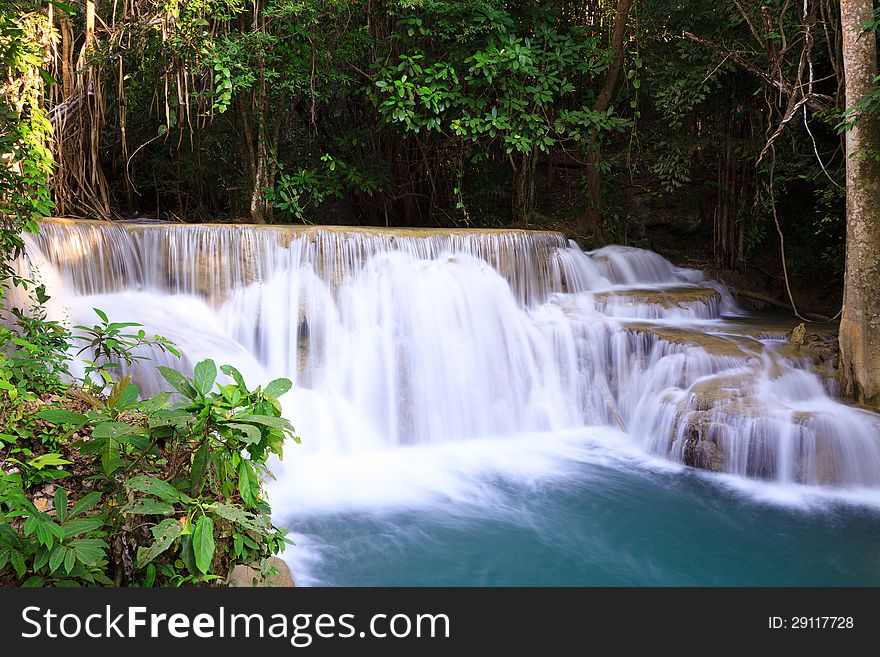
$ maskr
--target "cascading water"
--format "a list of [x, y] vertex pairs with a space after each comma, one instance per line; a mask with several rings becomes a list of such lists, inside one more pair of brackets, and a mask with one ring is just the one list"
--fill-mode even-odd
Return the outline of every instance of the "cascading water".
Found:
[[[415, 499], [495, 496], [476, 476], [463, 485], [460, 474], [496, 464], [503, 451], [504, 469], [532, 481], [549, 459], [583, 460], [582, 436], [601, 436], [605, 450], [626, 460], [659, 457], [705, 469], [786, 484], [826, 485], [847, 494], [880, 489], [880, 423], [877, 416], [833, 401], [826, 384], [788, 344], [781, 328], [754, 330], [723, 287], [694, 270], [676, 268], [656, 253], [614, 246], [586, 254], [555, 232], [441, 231], [66, 222], [47, 221], [27, 245], [31, 260], [53, 295], [51, 311], [76, 323], [90, 322], [96, 306], [116, 320], [136, 321], [176, 342], [192, 362], [204, 357], [237, 365], [251, 384], [285, 375], [297, 383], [284, 407], [304, 440], [278, 467], [270, 492], [276, 513], [324, 511], [361, 505], [413, 505]], [[161, 383], [148, 367], [135, 373], [147, 393]]]

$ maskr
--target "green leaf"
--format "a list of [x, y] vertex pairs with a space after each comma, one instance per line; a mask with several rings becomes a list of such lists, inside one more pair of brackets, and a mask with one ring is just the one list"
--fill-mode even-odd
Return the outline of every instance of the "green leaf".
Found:
[[71, 16], [74, 16], [76, 13], [76, 9], [70, 5], [65, 3], [58, 0], [49, 0], [50, 4], [61, 10]]
[[79, 426], [85, 425], [90, 420], [87, 416], [62, 409], [46, 409], [36, 413], [37, 417], [53, 424], [67, 424]]
[[118, 441], [111, 438], [107, 438], [104, 445], [101, 456], [101, 463], [105, 474], [109, 475], [116, 471], [123, 463], [120, 457], [120, 449]]
[[192, 541], [192, 533], [187, 534], [182, 534], [180, 539], [179, 554], [181, 559], [185, 565], [188, 572], [194, 576], [197, 576], [201, 574], [196, 566]]
[[65, 541], [75, 536], [100, 528], [104, 524], [102, 519], [89, 517], [90, 518], [78, 518], [67, 521], [63, 526]]
[[28, 461], [28, 465], [38, 470], [41, 470], [46, 467], [51, 466], [71, 464], [71, 461], [62, 458], [61, 454], [53, 453], [48, 453]]
[[63, 523], [67, 517], [68, 509], [68, 498], [66, 490], [59, 486], [56, 490], [54, 497], [55, 510], [58, 521]]
[[60, 544], [55, 546], [50, 555], [49, 564], [50, 572], [53, 573], [58, 569], [64, 560], [68, 549]]
[[173, 542], [180, 534], [182, 528], [180, 523], [175, 519], [169, 518], [164, 520], [151, 529], [155, 539], [149, 547], [140, 547], [137, 552], [137, 563], [138, 567], [142, 567], [150, 562], [168, 549]]
[[88, 566], [94, 566], [103, 558], [108, 545], [103, 540], [97, 539], [78, 539], [73, 541], [69, 545], [70, 549], [74, 550], [79, 561]]
[[256, 494], [254, 488], [254, 483], [251, 478], [253, 474], [246, 460], [242, 459], [239, 465], [239, 478], [238, 482], [239, 492], [247, 507], [253, 507], [256, 502]]
[[92, 492], [87, 494], [75, 503], [69, 514], [69, 518], [74, 518], [77, 516], [87, 512], [96, 506], [99, 502], [101, 498], [101, 492]]
[[94, 312], [101, 318], [103, 322], [108, 323], [109, 323], [109, 320], [107, 315], [101, 310], [97, 308], [93, 308]]
[[180, 492], [170, 484], [155, 477], [144, 475], [130, 478], [125, 483], [125, 488], [153, 495], [167, 502], [175, 502], [180, 500]]
[[264, 523], [261, 523], [259, 517], [238, 507], [226, 504], [217, 504], [207, 507], [211, 512], [229, 521], [258, 533], [264, 533], [267, 528]]
[[215, 362], [209, 358], [200, 362], [195, 365], [193, 382], [197, 391], [203, 396], [209, 394], [214, 386], [217, 374], [217, 368]]
[[238, 386], [243, 392], [247, 392], [247, 387], [243, 378], [240, 372], [234, 367], [230, 365], [222, 365], [220, 369], [225, 375], [232, 377]]
[[181, 373], [173, 369], [158, 365], [157, 369], [166, 381], [176, 390], [188, 398], [193, 400], [198, 397], [198, 393]]
[[268, 395], [276, 398], [289, 391], [292, 387], [292, 382], [286, 378], [279, 378], [270, 382], [265, 388], [264, 392]]
[[182, 410], [172, 410], [164, 409], [156, 412], [154, 416], [150, 419], [149, 424], [150, 428], [163, 427], [170, 427], [181, 428], [185, 426], [194, 419], [192, 414]]
[[102, 422], [95, 425], [92, 432], [93, 438], [113, 438], [118, 440], [133, 435], [138, 435], [143, 434], [144, 430], [140, 427], [132, 426], [123, 422]]
[[154, 585], [156, 577], [156, 568], [154, 564], [151, 563], [147, 565], [146, 573], [142, 587], [149, 588]]
[[64, 561], [65, 572], [69, 575], [73, 569], [75, 565], [76, 561], [76, 554], [74, 550], [70, 549], [66, 549]]
[[191, 494], [196, 495], [200, 494], [204, 484], [205, 475], [207, 471], [208, 461], [208, 455], [209, 447], [208, 442], [203, 442], [194, 455], [190, 474], [191, 490]]
[[24, 557], [21, 552], [16, 551], [11, 554], [10, 561], [18, 576], [21, 577], [26, 573], [26, 567]]
[[108, 398], [108, 405], [113, 408], [124, 410], [134, 405], [137, 401], [139, 390], [136, 386], [130, 383], [132, 377], [126, 376], [115, 384]]
[[170, 393], [166, 392], [162, 392], [147, 400], [142, 402], [140, 408], [143, 412], [148, 413], [158, 411], [166, 406], [170, 397]]
[[123, 507], [123, 512], [127, 514], [136, 515], [169, 515], [174, 513], [174, 507], [166, 502], [148, 498], [144, 498], [133, 501]]
[[192, 540], [195, 562], [198, 569], [203, 574], [207, 573], [211, 566], [215, 549], [215, 545], [213, 533], [214, 524], [209, 516], [203, 515], [197, 522], [194, 529]]
[[278, 417], [274, 417], [266, 415], [242, 415], [236, 414], [234, 419], [240, 422], [252, 423], [266, 426], [280, 430], [289, 433], [295, 433], [295, 429], [287, 419]]
[[226, 426], [245, 434], [242, 438], [242, 442], [249, 444], [259, 443], [262, 438], [262, 435], [259, 429], [255, 426], [250, 424], [234, 423], [227, 423]]

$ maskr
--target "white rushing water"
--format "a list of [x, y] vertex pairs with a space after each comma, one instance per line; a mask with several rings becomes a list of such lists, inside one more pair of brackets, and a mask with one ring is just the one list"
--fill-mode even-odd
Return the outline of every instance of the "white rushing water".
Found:
[[[390, 502], [430, 490], [453, 490], [452, 474], [504, 457], [506, 466], [528, 474], [551, 450], [576, 451], [568, 437], [586, 432], [626, 459], [635, 452], [739, 476], [874, 494], [880, 486], [880, 424], [876, 415], [843, 405], [828, 396], [828, 387], [785, 342], [780, 328], [748, 331], [726, 289], [694, 270], [677, 268], [654, 252], [611, 246], [587, 254], [556, 233], [487, 231], [483, 232], [214, 226], [48, 221], [27, 244], [31, 261], [53, 296], [50, 311], [75, 323], [93, 323], [95, 306], [117, 321], [136, 321], [176, 342], [192, 363], [206, 357], [239, 366], [251, 386], [284, 375], [297, 385], [283, 402], [304, 441], [294, 458], [300, 463], [279, 468], [273, 500], [309, 493], [316, 506], [374, 498]], [[136, 373], [146, 392], [161, 384], [149, 367]], [[446, 471], [420, 469], [441, 459]], [[348, 482], [352, 490], [340, 493], [339, 482]], [[383, 473], [367, 481], [363, 472]], [[471, 449], [455, 451], [466, 440]]]

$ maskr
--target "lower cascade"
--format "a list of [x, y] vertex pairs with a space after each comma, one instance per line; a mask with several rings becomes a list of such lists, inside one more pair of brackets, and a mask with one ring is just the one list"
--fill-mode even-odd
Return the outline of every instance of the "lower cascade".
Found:
[[[28, 242], [28, 264], [49, 288], [51, 314], [77, 324], [92, 322], [97, 307], [116, 321], [135, 321], [175, 342], [192, 362], [207, 357], [236, 365], [250, 382], [284, 375], [296, 383], [285, 410], [303, 438], [302, 450], [319, 455], [356, 455], [445, 443], [566, 431], [585, 426], [611, 427], [649, 454], [705, 469], [778, 482], [856, 488], [880, 488], [880, 416], [835, 401], [833, 380], [815, 372], [811, 358], [787, 340], [788, 325], [751, 316], [740, 310], [724, 287], [695, 270], [678, 268], [653, 252], [615, 245], [586, 253], [557, 233], [539, 232], [148, 224], [50, 220]], [[161, 384], [152, 367], [140, 364], [134, 374], [146, 394]]]

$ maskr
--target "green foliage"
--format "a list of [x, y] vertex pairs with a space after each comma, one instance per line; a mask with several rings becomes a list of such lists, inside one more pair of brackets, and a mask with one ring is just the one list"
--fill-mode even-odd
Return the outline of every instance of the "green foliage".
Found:
[[[44, 68], [49, 58], [47, 44], [49, 29], [45, 16], [27, 11], [35, 8], [32, 3], [4, 2], [0, 10], [0, 67], [4, 80], [0, 102], [0, 279], [21, 283], [9, 259], [21, 255], [24, 244], [20, 231], [37, 232], [37, 220], [50, 213], [53, 206], [48, 186], [48, 177], [52, 170], [53, 158], [47, 142], [52, 130], [43, 103], [43, 88], [47, 74]], [[6, 292], [0, 287], [0, 297]]]
[[[498, 139], [504, 154], [548, 152], [560, 141], [585, 142], [594, 131], [607, 132], [622, 130], [628, 123], [610, 111], [598, 113], [591, 110], [591, 98], [578, 93], [576, 81], [596, 77], [607, 65], [608, 53], [602, 49], [599, 39], [575, 27], [560, 32], [551, 6], [543, 6], [539, 21], [524, 30], [507, 9], [491, 5], [464, 3], [465, 7], [442, 3], [430, 3], [417, 14], [401, 13], [398, 24], [398, 37], [407, 50], [387, 63], [377, 63], [377, 77], [372, 94], [379, 113], [387, 123], [401, 125], [407, 132], [431, 131], [452, 134], [460, 139], [490, 143]], [[463, 20], [466, 10], [475, 25], [466, 37], [460, 34], [461, 25], [451, 19]], [[429, 44], [438, 42], [446, 46], [438, 50]]]
[[[240, 373], [228, 364], [219, 368], [230, 382], [218, 381], [218, 368], [212, 360], [197, 363], [191, 379], [170, 368], [161, 368], [162, 375], [182, 397], [174, 404], [168, 392], [143, 401], [129, 376], [112, 383], [106, 396], [71, 388], [67, 393], [91, 407], [81, 414], [64, 408], [45, 408], [35, 413], [36, 420], [85, 437], [75, 441], [61, 440], [61, 449], [91, 464], [73, 474], [69, 469], [73, 463], [61, 453], [46, 453], [27, 459], [8, 456], [3, 460], [14, 469], [0, 475], [0, 579], [7, 576], [24, 585], [109, 585], [115, 582], [142, 586], [220, 583], [235, 563], [258, 563], [282, 550], [287, 541], [284, 531], [271, 526], [269, 506], [262, 497], [261, 482], [269, 475], [266, 462], [271, 453], [280, 456], [287, 438], [298, 440], [290, 423], [282, 417], [278, 397], [291, 389], [290, 380], [276, 379], [264, 388], [248, 389]], [[69, 488], [55, 488], [54, 509], [38, 510], [33, 501], [34, 491], [49, 482], [75, 476], [80, 487], [92, 487], [68, 510]], [[123, 555], [108, 555], [108, 546], [121, 538], [133, 553], [132, 566], [122, 568]]]
[[308, 212], [331, 198], [341, 199], [346, 192], [357, 191], [371, 196], [380, 190], [386, 181], [381, 172], [351, 164], [334, 158], [329, 154], [324, 154], [310, 167], [299, 166], [295, 171], [289, 173], [282, 169], [275, 184], [274, 188], [267, 190], [267, 198], [283, 215], [287, 215], [296, 220], [306, 220]]
[[[135, 322], [110, 322], [108, 316], [98, 308], [93, 311], [98, 315], [100, 322], [91, 326], [78, 325], [73, 328], [77, 331], [73, 339], [83, 345], [76, 355], [89, 351], [91, 358], [83, 361], [86, 365], [82, 382], [83, 386], [100, 392], [108, 385], [114, 383], [111, 371], [120, 369], [123, 364], [130, 366], [136, 361], [149, 360], [149, 356], [144, 353], [145, 348], [158, 352], [167, 352], [179, 358], [180, 354], [172, 343], [161, 336], [147, 337], [143, 328], [132, 334], [125, 331], [142, 325]], [[93, 375], [98, 374], [97, 381]]]

